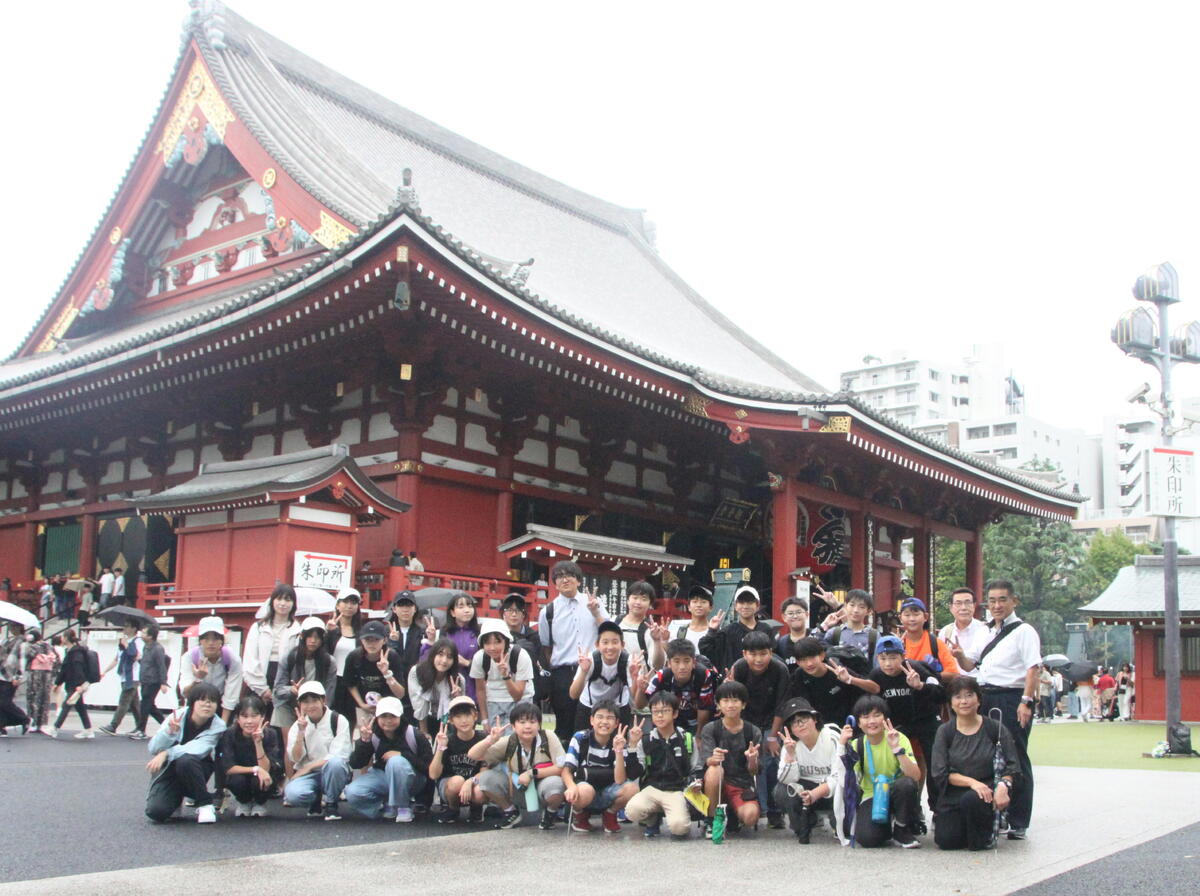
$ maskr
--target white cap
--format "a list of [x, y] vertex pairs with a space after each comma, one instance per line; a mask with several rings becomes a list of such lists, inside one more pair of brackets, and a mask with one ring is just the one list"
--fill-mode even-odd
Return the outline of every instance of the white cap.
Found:
[[309, 681], [302, 684], [298, 691], [297, 700], [309, 694], [314, 694], [323, 698], [327, 695], [323, 683], [316, 681]]
[[484, 637], [490, 634], [498, 634], [504, 637], [510, 645], [512, 642], [512, 634], [507, 624], [500, 619], [488, 618], [480, 618], [480, 629], [478, 640], [481, 643]]
[[379, 699], [375, 706], [375, 717], [386, 714], [395, 716], [398, 718], [404, 717], [404, 707], [401, 700], [393, 696], [388, 696]]
[[226, 631], [222, 618], [218, 616], [209, 616], [201, 619], [198, 624], [198, 637], [202, 637], [207, 634], [212, 633], [218, 633], [224, 638]]
[[301, 632], [302, 634], [310, 630], [321, 630], [323, 633], [326, 627], [324, 621], [315, 616], [309, 616], [302, 621], [301, 626]]
[[349, 597], [353, 597], [361, 603], [361, 595], [359, 591], [350, 587], [344, 587], [337, 592], [336, 597], [336, 601], [341, 601]]

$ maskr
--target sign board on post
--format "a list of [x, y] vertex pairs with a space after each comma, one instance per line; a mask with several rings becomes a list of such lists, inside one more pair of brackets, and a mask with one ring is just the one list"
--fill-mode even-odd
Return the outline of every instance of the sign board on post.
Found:
[[1191, 517], [1198, 515], [1198, 503], [1196, 497], [1195, 460], [1194, 451], [1171, 448], [1159, 447], [1151, 450], [1149, 461], [1149, 484], [1148, 505], [1150, 514], [1158, 516]]
[[306, 586], [335, 591], [352, 586], [352, 557], [348, 556], [327, 554], [313, 551], [295, 551], [294, 555], [293, 586]]

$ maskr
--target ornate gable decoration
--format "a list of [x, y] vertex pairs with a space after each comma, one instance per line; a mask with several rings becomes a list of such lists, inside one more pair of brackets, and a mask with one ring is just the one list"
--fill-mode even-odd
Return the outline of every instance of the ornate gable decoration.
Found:
[[[165, 167], [171, 167], [180, 155], [191, 164], [196, 164], [210, 145], [224, 140], [226, 127], [236, 119], [216, 87], [201, 60], [195, 59], [178, 100], [156, 148], [156, 153], [162, 156]], [[202, 122], [196, 111], [204, 117]]]

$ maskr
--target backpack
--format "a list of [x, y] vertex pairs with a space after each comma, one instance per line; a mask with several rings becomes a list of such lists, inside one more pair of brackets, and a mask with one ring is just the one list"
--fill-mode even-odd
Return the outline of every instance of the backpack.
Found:
[[[648, 648], [646, 638], [646, 633], [649, 627], [647, 622], [641, 622], [636, 630], [636, 636], [638, 645], [644, 657], [649, 657]], [[622, 628], [622, 636], [631, 630]]]
[[[523, 753], [518, 752], [519, 740], [515, 733], [509, 736], [503, 762], [507, 771], [511, 768], [510, 763], [513, 756], [517, 755], [518, 765], [518, 775], [524, 772], [523, 763]], [[534, 758], [539, 750], [549, 756], [547, 732], [543, 729], [539, 729], [534, 745], [532, 754]]]
[[933, 674], [940, 680], [945, 671], [940, 659], [940, 644], [937, 636], [931, 629], [926, 631], [929, 639], [931, 662], [921, 661], [925, 663], [930, 669]]
[[[873, 627], [868, 629], [868, 661], [873, 659], [879, 634], [879, 630]], [[839, 624], [830, 631], [828, 643], [832, 646], [839, 646], [841, 635], [846, 628], [845, 624]]]
[[618, 658], [617, 671], [613, 679], [605, 679], [602, 675], [602, 669], [603, 661], [599, 650], [593, 650], [592, 655], [592, 668], [587, 681], [590, 697], [590, 685], [596, 681], [601, 681], [610, 686], [619, 681], [622, 689], [618, 692], [618, 698], [628, 687], [628, 666], [629, 654], [623, 649]]
[[[221, 650], [221, 663], [227, 673], [228, 673], [232, 663], [233, 654], [230, 648], [223, 646]], [[190, 651], [189, 655], [193, 666], [201, 665], [201, 649], [197, 646]]]
[[848, 645], [831, 646], [826, 651], [826, 660], [836, 660], [850, 671], [855, 677], [864, 678], [870, 674], [872, 667], [872, 663], [860, 648]]
[[[511, 647], [509, 652], [510, 662], [510, 673], [515, 672], [522, 654], [522, 649], [514, 643]], [[482, 661], [483, 676], [486, 681], [492, 665], [492, 658], [484, 651]], [[537, 674], [535, 662], [535, 675]]]
[[101, 679], [101, 674], [98, 654], [93, 650], [89, 648], [84, 648], [86, 652], [86, 674], [88, 682], [93, 684], [98, 683]]

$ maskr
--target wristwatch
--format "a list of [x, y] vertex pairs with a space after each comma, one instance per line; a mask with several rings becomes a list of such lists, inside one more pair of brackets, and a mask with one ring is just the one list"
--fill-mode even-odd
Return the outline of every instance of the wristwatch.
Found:
[[1024, 695], [1020, 698], [1022, 703], [1028, 706], [1032, 706], [1035, 701], [1033, 697], [1028, 695]]
[[900, 750], [893, 751], [893, 755], [898, 757], [907, 756], [907, 751], [903, 748], [898, 749]]

